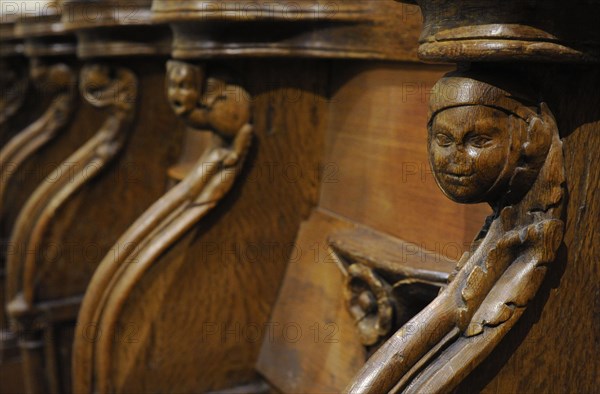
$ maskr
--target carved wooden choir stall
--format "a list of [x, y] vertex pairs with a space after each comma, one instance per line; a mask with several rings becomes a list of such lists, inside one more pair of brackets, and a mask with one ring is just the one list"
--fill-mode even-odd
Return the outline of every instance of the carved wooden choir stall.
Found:
[[566, 2], [401, 0], [192, 1], [152, 0], [38, 0], [0, 3], [0, 304], [0, 392], [55, 393], [451, 393], [595, 392], [600, 385], [599, 295], [600, 151], [600, 3]]

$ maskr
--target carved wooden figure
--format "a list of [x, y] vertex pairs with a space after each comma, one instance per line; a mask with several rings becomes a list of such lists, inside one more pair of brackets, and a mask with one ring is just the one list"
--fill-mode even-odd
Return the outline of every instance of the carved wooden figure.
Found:
[[[453, 389], [461, 379], [481, 362], [519, 318], [541, 284], [548, 266], [554, 259], [563, 234], [562, 210], [566, 201], [564, 186], [565, 179], [562, 146], [555, 121], [546, 104], [516, 90], [524, 87], [522, 82], [476, 73], [448, 74], [434, 88], [431, 101], [429, 125], [429, 156], [437, 183], [449, 198], [462, 203], [488, 202], [494, 210], [469, 252], [462, 257], [447, 286], [434, 301], [414, 317], [375, 353], [358, 376], [359, 383], [349, 388], [351, 392], [381, 392], [393, 389], [409, 392], [444, 392]], [[414, 335], [412, 327], [436, 327], [427, 335]], [[373, 365], [385, 365], [373, 373]]]
[[[122, 9], [123, 4], [86, 3], [83, 11], [79, 2], [63, 2], [66, 28], [78, 34], [78, 55], [88, 61], [81, 69], [79, 80], [79, 93], [93, 113], [78, 130], [85, 136], [89, 129], [93, 134], [72, 152], [34, 191], [20, 213], [12, 232], [11, 245], [17, 245], [8, 256], [7, 290], [8, 308], [13, 328], [17, 331], [23, 357], [25, 379], [29, 392], [70, 391], [70, 353], [74, 323], [83, 293], [100, 260], [110, 249], [118, 237], [139, 214], [164, 192], [168, 181], [167, 171], [179, 150], [180, 130], [166, 100], [162, 95], [164, 80], [163, 63], [167, 52], [170, 33], [166, 26], [152, 25], [147, 19], [148, 2], [125, 5], [134, 8], [142, 20], [123, 19], [131, 8]], [[102, 20], [87, 18], [92, 11], [109, 11], [109, 18]], [[152, 113], [152, 118], [145, 117], [143, 113]]]
[[[228, 180], [211, 177], [221, 166], [207, 166], [207, 173], [197, 173], [197, 164], [206, 149], [221, 160], [211, 141], [200, 140], [191, 128], [185, 138], [194, 146], [169, 173], [179, 182], [126, 232], [117, 244], [128, 247], [123, 256], [107, 255], [93, 279], [78, 319], [74, 357], [74, 387], [77, 392], [216, 391], [262, 392], [270, 385], [283, 392], [307, 392], [313, 375], [339, 389], [365, 359], [354, 326], [334, 351], [321, 353], [318, 344], [276, 343], [262, 330], [312, 318], [312, 310], [321, 310], [321, 299], [343, 288], [323, 286], [323, 281], [339, 278], [339, 271], [320, 276], [327, 265], [309, 263], [299, 275], [297, 266], [288, 263], [300, 225], [319, 202], [325, 137], [335, 141], [340, 129], [372, 150], [378, 139], [363, 136], [370, 124], [369, 110], [382, 115], [395, 113], [384, 99], [372, 103], [336, 95], [348, 83], [359, 97], [368, 89], [354, 82], [365, 69], [376, 74], [373, 84], [386, 87], [388, 74], [392, 83], [399, 83], [406, 70], [383, 62], [373, 66], [348, 59], [414, 60], [414, 50], [407, 50], [416, 42], [417, 14], [400, 27], [393, 22], [402, 12], [402, 6], [392, 1], [371, 2], [357, 1], [341, 2], [336, 10], [327, 8], [327, 2], [284, 2], [275, 7], [250, 1], [237, 2], [231, 13], [232, 2], [220, 3], [221, 8], [207, 7], [215, 3], [154, 1], [154, 19], [171, 23], [175, 36], [172, 55], [180, 63], [170, 63], [168, 94], [176, 113], [188, 123], [210, 124], [213, 132], [233, 123], [224, 144], [227, 152], [238, 145], [232, 137], [251, 118], [253, 140], [240, 173]], [[224, 189], [202, 188], [215, 202], [194, 206], [197, 190], [189, 190], [192, 180], [200, 184], [211, 179]], [[296, 286], [297, 298], [279, 292], [286, 268], [297, 273], [285, 282], [286, 289]], [[230, 97], [251, 100], [251, 117], [241, 116], [242, 104]], [[236, 82], [220, 83], [220, 70], [230, 70]], [[433, 67], [421, 76], [426, 82], [446, 69]], [[339, 197], [340, 205], [358, 203], [365, 210], [365, 200]], [[380, 162], [371, 155], [367, 164], [374, 166], [396, 155], [390, 150]], [[306, 226], [316, 231], [319, 212], [315, 210]], [[360, 164], [362, 155], [331, 156]], [[415, 133], [403, 126], [397, 133], [406, 134], [411, 148]], [[224, 95], [211, 98], [211, 80]], [[305, 303], [304, 315], [286, 306]], [[362, 123], [345, 122], [346, 117], [358, 113]], [[341, 354], [361, 354], [346, 365]], [[291, 173], [277, 170], [294, 168], [301, 176], [289, 180]], [[430, 269], [429, 275], [438, 279], [449, 274]], [[223, 111], [208, 111], [213, 98]], [[304, 260], [313, 255], [303, 243]], [[357, 168], [349, 165], [344, 177]], [[206, 93], [201, 94], [198, 87], [206, 85]], [[337, 375], [329, 373], [339, 363]], [[327, 193], [332, 207], [333, 192]], [[410, 114], [416, 106], [404, 108]], [[309, 328], [303, 325], [305, 339]]]
[[[418, 0], [425, 20], [418, 56], [429, 61], [459, 62], [459, 71], [441, 78], [432, 93], [428, 126], [428, 146], [430, 162], [437, 183], [447, 197], [459, 203], [488, 202], [494, 210], [449, 279], [449, 284], [436, 298], [380, 347], [349, 385], [347, 392], [478, 392], [593, 391], [597, 385], [597, 346], [590, 345], [589, 338], [596, 330], [592, 321], [594, 298], [588, 292], [595, 288], [600, 274], [596, 264], [600, 202], [594, 197], [600, 168], [592, 159], [598, 149], [598, 93], [585, 87], [597, 83], [600, 37], [593, 18], [600, 10], [595, 2], [573, 5], [557, 0], [539, 4], [516, 2], [444, 2], [436, 0]], [[561, 367], [563, 361], [580, 367], [573, 369]]]
[[[84, 132], [73, 133], [79, 118], [75, 118], [75, 108], [78, 107], [77, 80], [78, 64], [74, 56], [75, 49], [74, 36], [65, 32], [64, 26], [59, 23], [60, 15], [50, 11], [49, 14], [24, 17], [17, 23], [15, 29], [18, 34], [26, 38], [24, 51], [30, 58], [29, 74], [33, 88], [27, 95], [25, 104], [35, 118], [29, 119], [29, 124], [21, 130], [16, 128], [24, 123], [22, 119], [7, 119], [5, 133], [9, 138], [1, 148], [0, 155], [0, 214], [2, 221], [0, 228], [0, 236], [3, 240], [0, 258], [4, 261], [6, 257], [8, 239], [17, 215], [24, 202], [38, 184], [88, 136]], [[43, 9], [56, 10], [52, 7]], [[32, 102], [39, 102], [35, 106]]]
[[[262, 340], [247, 342], [224, 332], [268, 323], [298, 228], [318, 198], [319, 169], [326, 123], [328, 62], [314, 58], [387, 58], [402, 41], [396, 39], [402, 32], [389, 32], [391, 19], [369, 18], [372, 4], [358, 1], [340, 3], [340, 9], [330, 10], [324, 2], [284, 2], [276, 6], [248, 1], [219, 3], [216, 10], [207, 2], [154, 1], [154, 20], [169, 22], [174, 30], [173, 58], [184, 63], [204, 63], [202, 68], [170, 62], [169, 97], [176, 113], [187, 122], [218, 132], [212, 141], [200, 140], [191, 129], [185, 139], [195, 146], [170, 173], [181, 181], [120, 239], [141, 242], [139, 251], [134, 247], [125, 253], [139, 262], [120, 266], [121, 259], [107, 256], [93, 280], [78, 321], [75, 360], [74, 388], [80, 392], [165, 390], [187, 392], [231, 389], [262, 390], [265, 386], [256, 368]], [[120, 334], [118, 343], [103, 337], [94, 343], [86, 340], [86, 336], [114, 331]], [[373, 38], [388, 43], [375, 51], [367, 49]], [[207, 165], [203, 173], [198, 171], [200, 162], [217, 159], [217, 165]], [[235, 84], [219, 75], [229, 69]], [[378, 11], [393, 10], [393, 2], [386, 2]], [[203, 80], [207, 87], [204, 95], [197, 91]], [[241, 13], [226, 11], [234, 5]], [[249, 151], [242, 166], [244, 149]], [[291, 170], [298, 175], [291, 181]]]
[[[122, 308], [139, 280], [169, 248], [213, 209], [231, 188], [241, 170], [252, 139], [249, 101], [239, 99], [248, 95], [241, 87], [227, 82], [229, 78], [212, 76], [201, 67], [186, 63], [172, 61], [167, 64], [167, 96], [174, 111], [196, 132], [203, 130], [212, 134], [211, 138], [204, 151], [182, 180], [143, 214], [118, 241], [116, 248], [122, 252], [117, 255], [110, 253], [104, 259], [88, 288], [79, 318], [80, 326], [84, 326], [85, 322], [98, 322], [97, 332], [117, 332], [116, 322]], [[84, 360], [97, 360], [98, 390], [104, 392], [112, 390], [107, 385], [114, 344], [112, 336], [99, 337], [97, 342], [91, 346], [83, 336], [76, 336], [75, 348], [79, 351], [74, 358]], [[91, 363], [75, 365], [77, 375], [85, 377], [85, 383], [79, 381], [74, 391], [80, 391], [89, 385]]]

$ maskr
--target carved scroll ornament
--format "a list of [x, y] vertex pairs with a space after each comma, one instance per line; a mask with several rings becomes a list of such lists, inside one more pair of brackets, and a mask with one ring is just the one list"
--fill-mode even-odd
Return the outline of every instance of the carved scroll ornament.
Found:
[[29, 199], [18, 217], [12, 236], [12, 241], [19, 251], [8, 258], [9, 280], [7, 284], [7, 294], [11, 301], [8, 308], [11, 315], [17, 317], [34, 310], [35, 296], [35, 285], [43, 278], [44, 270], [52, 267], [40, 267], [36, 259], [37, 254], [24, 252], [28, 250], [33, 250], [42, 243], [45, 234], [55, 214], [73, 195], [98, 174], [113, 160], [124, 145], [134, 116], [137, 97], [137, 78], [130, 70], [94, 64], [86, 66], [81, 71], [80, 91], [83, 97], [94, 106], [108, 109], [109, 115], [96, 134], [64, 162], [74, 171], [60, 171], [61, 165], [44, 180]]
[[[167, 95], [174, 112], [192, 128], [212, 133], [212, 141], [184, 178], [146, 211], [124, 234], [116, 244], [115, 250], [125, 251], [117, 254], [111, 253], [102, 261], [87, 290], [78, 321], [78, 326], [83, 330], [92, 323], [101, 330], [112, 330], [117, 326], [120, 312], [131, 293], [146, 271], [152, 267], [167, 250], [214, 208], [233, 186], [243, 164], [251, 142], [253, 131], [250, 121], [250, 108], [247, 94], [240, 86], [230, 83], [226, 76], [205, 77], [205, 68], [177, 61], [170, 61], [168, 65]], [[113, 342], [102, 338], [96, 343], [87, 342], [79, 332], [75, 339], [74, 352], [75, 366], [75, 388], [77, 392], [110, 391], [109, 374]], [[94, 390], [91, 385], [92, 371], [96, 371]], [[93, 360], [95, 367], [83, 360]]]
[[0, 127], [20, 109], [24, 101], [28, 86], [29, 86], [29, 77], [26, 72], [22, 72], [22, 70], [18, 70], [16, 66], [11, 67], [7, 61], [0, 61]]
[[44, 65], [34, 61], [30, 71], [32, 81], [42, 93], [47, 93], [53, 97], [49, 106], [40, 118], [15, 136], [0, 150], [0, 203], [2, 203], [5, 191], [9, 181], [19, 167], [32, 155], [55, 137], [69, 122], [74, 112], [76, 94], [76, 75], [68, 65], [62, 63], [50, 65]]
[[429, 123], [429, 158], [438, 185], [449, 198], [460, 203], [488, 202], [494, 211], [473, 243], [470, 252], [464, 254], [450, 278], [448, 286], [424, 309], [393, 335], [367, 362], [347, 391], [354, 393], [380, 393], [388, 391], [410, 393], [436, 393], [449, 392], [484, 359], [514, 325], [538, 290], [562, 240], [563, 228], [562, 212], [565, 202], [565, 176], [562, 147], [556, 123], [546, 104], [525, 91], [524, 86], [511, 79], [472, 72], [449, 74], [437, 83], [432, 94]]

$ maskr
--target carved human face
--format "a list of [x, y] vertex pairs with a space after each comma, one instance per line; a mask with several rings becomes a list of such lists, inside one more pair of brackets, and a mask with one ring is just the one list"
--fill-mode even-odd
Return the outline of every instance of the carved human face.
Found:
[[189, 114], [197, 107], [199, 99], [199, 91], [201, 84], [198, 67], [181, 62], [169, 62], [168, 69], [167, 94], [169, 102], [176, 115], [184, 117]]
[[515, 153], [511, 146], [511, 136], [512, 130], [520, 120], [494, 108], [478, 105], [450, 108], [439, 112], [432, 121], [429, 131], [429, 157], [436, 181], [447, 196], [456, 202], [469, 203], [489, 201], [491, 191], [497, 183], [504, 182], [510, 175], [506, 167], [513, 165]]

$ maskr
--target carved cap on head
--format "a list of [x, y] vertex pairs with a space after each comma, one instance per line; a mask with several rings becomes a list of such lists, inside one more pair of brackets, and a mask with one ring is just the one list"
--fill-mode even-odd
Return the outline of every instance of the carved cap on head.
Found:
[[526, 121], [535, 115], [537, 105], [534, 94], [529, 92], [526, 86], [512, 78], [505, 78], [501, 79], [492, 74], [454, 72], [446, 75], [434, 85], [431, 97], [429, 119], [433, 118], [437, 113], [446, 109], [460, 106], [479, 105], [491, 107], [517, 116]]

